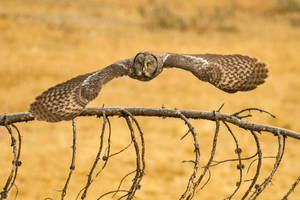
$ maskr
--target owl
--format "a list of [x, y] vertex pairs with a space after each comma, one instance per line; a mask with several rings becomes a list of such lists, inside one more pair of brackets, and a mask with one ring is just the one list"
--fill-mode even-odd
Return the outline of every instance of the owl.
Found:
[[268, 75], [268, 70], [265, 64], [259, 61], [255, 58], [237, 54], [231, 55], [207, 54], [186, 54], [139, 52], [135, 57], [119, 61], [95, 72], [89, 73], [75, 77], [67, 81], [50, 88], [37, 97], [33, 103], [29, 106], [29, 112], [33, 115], [35, 119], [50, 122], [56, 122], [64, 120], [69, 120], [73, 119], [80, 114], [88, 103], [97, 97], [101, 89], [106, 83], [115, 78], [123, 76], [127, 76], [142, 81], [149, 81], [156, 77], [166, 68], [178, 68], [189, 71], [200, 80], [211, 84], [223, 91], [230, 93], [234, 93], [238, 91], [247, 91], [252, 90], [264, 82]]

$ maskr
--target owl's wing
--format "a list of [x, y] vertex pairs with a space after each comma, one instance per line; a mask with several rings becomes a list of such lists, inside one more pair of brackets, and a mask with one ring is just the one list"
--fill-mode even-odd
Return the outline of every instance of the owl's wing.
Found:
[[35, 99], [35, 100], [29, 107], [29, 111], [37, 120], [41, 120], [51, 122], [55, 122], [65, 120], [70, 120], [74, 118], [80, 114], [88, 103], [97, 97], [103, 85], [114, 78], [126, 75], [128, 74], [128, 69], [131, 63], [132, 63], [132, 59], [125, 59], [100, 70], [95, 72], [77, 76], [67, 81], [52, 87], [45, 91]]
[[174, 67], [179, 68], [190, 71], [198, 78], [203, 81], [207, 81], [225, 92], [232, 93], [239, 91], [246, 91], [254, 89], [259, 85], [263, 83], [265, 79], [268, 75], [268, 69], [264, 63], [260, 62], [255, 58], [237, 54], [231, 55], [205, 54], [192, 54], [188, 55], [180, 54], [173, 54], [164, 54], [162, 60], [163, 58], [163, 67], [166, 68]]

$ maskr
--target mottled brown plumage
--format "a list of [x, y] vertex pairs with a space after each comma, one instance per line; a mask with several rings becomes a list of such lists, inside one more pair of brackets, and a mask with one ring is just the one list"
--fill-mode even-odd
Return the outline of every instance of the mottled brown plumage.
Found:
[[268, 70], [265, 64], [260, 62], [256, 59], [241, 55], [196, 54], [196, 55], [164, 53], [158, 53], [142, 52], [137, 54], [134, 58], [126, 59], [122, 60], [111, 65], [96, 72], [78, 76], [48, 89], [35, 99], [35, 102], [30, 105], [29, 112], [38, 120], [42, 120], [50, 122], [55, 122], [63, 120], [71, 120], [80, 114], [88, 103], [97, 97], [103, 85], [114, 78], [126, 75], [132, 78], [142, 81], [147, 81], [151, 80], [160, 74], [164, 68], [179, 68], [190, 71], [198, 78], [203, 81], [209, 82], [218, 88], [226, 92], [233, 93], [239, 91], [246, 91], [254, 89], [259, 85], [262, 84], [267, 76]]
[[122, 76], [127, 74], [128, 69], [120, 63], [116, 63], [96, 72], [78, 76], [67, 81], [50, 88], [37, 97], [36, 96], [35, 102], [30, 105], [29, 111], [37, 120], [41, 120], [51, 122], [56, 122], [64, 120], [70, 120], [79, 115], [83, 110], [88, 103], [97, 97], [103, 85], [107, 82], [116, 77]]
[[268, 71], [265, 64], [257, 61], [259, 60], [245, 56], [236, 54], [234, 55], [201, 54], [200, 54], [198, 55], [181, 55], [183, 56], [170, 55], [165, 62], [165, 67], [175, 67], [184, 69], [190, 71], [197, 77], [202, 81], [206, 81], [212, 84], [218, 88], [226, 92], [233, 93], [239, 91], [246, 91], [254, 89], [259, 85], [263, 83], [265, 78], [267, 77]]

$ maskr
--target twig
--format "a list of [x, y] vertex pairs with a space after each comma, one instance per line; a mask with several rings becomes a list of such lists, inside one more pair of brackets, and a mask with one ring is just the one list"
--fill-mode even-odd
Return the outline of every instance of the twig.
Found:
[[20, 160], [21, 146], [21, 135], [18, 129], [15, 125], [12, 125], [16, 131], [18, 135], [18, 142], [17, 141], [13, 135], [13, 132], [10, 126], [9, 125], [5, 125], [6, 128], [11, 138], [11, 144], [13, 155], [12, 167], [10, 173], [10, 174], [0, 194], [0, 200], [6, 199], [8, 196], [8, 194], [11, 189], [15, 184], [16, 179], [18, 171], [18, 167], [22, 164]]
[[269, 176], [265, 179], [263, 183], [258, 186], [257, 187], [256, 191], [251, 195], [249, 199], [251, 199], [255, 200], [260, 193], [264, 190], [268, 183], [270, 183], [275, 173], [278, 168], [283, 156], [285, 147], [285, 137], [283, 137], [283, 146], [281, 143], [281, 137], [279, 133], [277, 134], [278, 142], [278, 149], [274, 166]]
[[115, 191], [110, 191], [103, 194], [99, 197], [96, 199], [99, 200], [103, 198], [103, 197], [108, 195], [112, 193], [119, 192], [124, 192], [128, 193], [130, 191], [124, 190], [113, 190]]
[[[239, 158], [235, 159], [228, 159], [220, 161], [212, 161], [216, 164], [211, 164], [210, 167], [216, 166], [220, 164], [222, 164], [228, 162], [239, 161]], [[240, 159], [242, 160], [249, 160], [257, 156], [257, 152], [251, 156], [243, 158]]]
[[107, 118], [107, 119], [109, 130], [107, 142], [107, 150], [106, 155], [101, 158], [104, 160], [104, 163], [101, 169], [96, 173], [95, 178], [97, 178], [102, 171], [103, 171], [107, 164], [110, 157], [112, 156], [110, 156], [110, 152], [111, 136], [111, 124], [109, 118]]
[[131, 134], [131, 136], [134, 146], [136, 154], [136, 168], [135, 172], [136, 172], [135, 176], [132, 182], [133, 182], [129, 191], [126, 195], [128, 200], [133, 198], [134, 194], [135, 194], [136, 190], [140, 188], [140, 186], [139, 184], [142, 178], [144, 173], [143, 169], [142, 169], [144, 165], [141, 160], [143, 156], [143, 155], [140, 154], [140, 149], [135, 137], [135, 134], [131, 123], [128, 117], [128, 116], [133, 117], [126, 111], [124, 111], [125, 116], [124, 117], [126, 121]]
[[300, 175], [293, 184], [287, 193], [282, 199], [283, 200], [287, 200], [289, 195], [293, 192], [295, 188], [298, 184], [300, 181]]
[[255, 132], [254, 131], [250, 131], [250, 132], [254, 138], [256, 145], [257, 149], [258, 161], [256, 172], [248, 189], [244, 194], [242, 198], [242, 200], [243, 200], [247, 197], [251, 190], [254, 186], [258, 178], [260, 172], [262, 161], [262, 154], [260, 145], [259, 140]]
[[76, 124], [74, 118], [72, 121], [73, 133], [73, 137], [72, 152], [72, 156], [71, 165], [70, 165], [68, 177], [63, 188], [61, 195], [61, 200], [63, 200], [66, 195], [67, 190], [68, 186], [69, 183], [73, 172], [75, 169], [75, 165], [76, 149]]
[[16, 189], [16, 193], [14, 199], [15, 200], [16, 200], [19, 193], [19, 190], [16, 184], [14, 184], [14, 186]]
[[[18, 141], [17, 154], [16, 159], [14, 163], [15, 163], [15, 171], [14, 176], [12, 182], [12, 183], [8, 189], [9, 190], [11, 190], [12, 186], [15, 186], [17, 190], [17, 186], [15, 185], [15, 181], [18, 173], [18, 169], [22, 164], [22, 162], [20, 160], [21, 151], [21, 147], [22, 141], [21, 142], [22, 137], [19, 130], [16, 125], [12, 124], [11, 126], [16, 130], [18, 137]], [[16, 196], [17, 198], [17, 194], [16, 192]]]
[[[238, 166], [242, 166], [242, 160], [241, 155], [242, 151], [240, 147], [239, 146], [238, 141], [236, 137], [230, 127], [227, 123], [223, 121], [223, 125], [224, 124], [231, 135], [235, 143], [235, 153], [237, 154], [238, 158], [239, 159], [237, 159], [239, 163]], [[236, 187], [232, 194], [226, 198], [224, 199], [232, 199], [232, 198], [237, 192], [239, 190], [242, 183], [242, 178], [243, 176], [242, 169], [243, 171], [242, 167], [238, 167], [239, 173], [239, 180], [236, 185]]]
[[182, 137], [180, 138], [183, 139], [189, 132], [191, 133], [193, 137], [194, 143], [195, 160], [193, 161], [194, 165], [193, 173], [192, 173], [190, 177], [186, 188], [184, 192], [181, 196], [180, 199], [184, 199], [187, 195], [187, 199], [192, 199], [193, 197], [194, 192], [190, 191], [192, 187], [193, 184], [194, 186], [194, 181], [196, 177], [199, 168], [200, 152], [199, 145], [197, 137], [197, 135], [194, 130], [194, 128], [188, 120], [182, 113], [178, 112], [178, 114], [188, 127], [189, 129], [187, 133]]
[[113, 194], [112, 198], [113, 197], [119, 192], [117, 191], [120, 191], [121, 186], [124, 180], [130, 175], [136, 172], [136, 170], [133, 171], [128, 173], [121, 179], [121, 180], [116, 191], [115, 189], [116, 192]]
[[[188, 195], [187, 199], [191, 199], [193, 195], [193, 192], [190, 191], [192, 186], [193, 184], [194, 186], [194, 180], [198, 171], [199, 165], [200, 156], [200, 152], [199, 145], [196, 133], [194, 132], [194, 128], [190, 123], [188, 120], [182, 113], [178, 112], [178, 114], [188, 127], [188, 129], [189, 129], [187, 133], [191, 132], [192, 136], [193, 136], [194, 144], [195, 159], [193, 162], [194, 166], [193, 171], [189, 179], [185, 192], [181, 195], [180, 200], [184, 199], [187, 195]], [[186, 133], [181, 139], [187, 135]]]
[[208, 183], [209, 182], [211, 177], [211, 173], [210, 168], [207, 169], [208, 173], [208, 176], [207, 181], [203, 184], [204, 185], [200, 187], [200, 190], [202, 190]]
[[139, 132], [142, 148], [141, 150], [142, 166], [142, 175], [144, 175], [145, 167], [146, 166], [145, 163], [145, 145], [143, 133], [141, 128], [138, 122], [134, 116], [135, 115], [133, 115], [129, 112], [125, 110], [122, 112], [126, 112], [131, 118], [134, 122]]
[[117, 152], [114, 153], [109, 155], [109, 157], [112, 157], [121, 153], [129, 148], [133, 143], [132, 139], [129, 144], [125, 147]]
[[231, 114], [238, 117], [239, 117], [240, 114], [244, 112], [249, 111], [249, 112], [252, 111], [257, 111], [268, 114], [269, 115], [273, 118], [276, 118], [276, 116], [269, 112], [265, 110], [257, 108], [245, 108], [247, 109], [242, 109], [241, 111]]
[[[129, 173], [124, 177], [122, 179], [119, 185], [117, 191], [116, 189], [113, 196], [115, 196], [118, 191], [123, 191], [125, 190], [120, 190], [121, 185], [123, 181], [124, 181], [126, 177], [135, 172], [136, 172], [136, 174], [133, 180], [133, 182], [130, 189], [127, 194], [119, 198], [121, 199], [125, 197], [127, 197], [127, 199], [132, 199], [136, 191], [136, 190], [140, 188], [140, 182], [144, 174], [145, 166], [145, 160], [144, 156], [145, 152], [145, 147], [143, 135], [142, 131], [137, 121], [132, 114], [126, 111], [123, 111], [125, 116], [122, 117], [124, 117], [126, 121], [131, 134], [131, 136], [132, 142], [126, 147], [120, 151], [116, 153], [111, 155], [107, 155], [107, 157], [110, 157], [118, 154], [126, 149], [133, 143], [136, 151], [137, 167], [134, 171]], [[135, 136], [133, 128], [131, 123], [129, 119], [129, 117], [133, 120], [140, 134], [138, 137]], [[136, 140], [138, 138], [142, 139], [141, 140], [141, 151], [140, 153], [140, 148]], [[112, 192], [109, 192], [105, 194], [109, 194]], [[103, 196], [98, 197], [102, 199]]]
[[198, 179], [194, 185], [194, 187], [192, 197], [193, 197], [196, 190], [196, 189], [202, 180], [207, 171], [211, 164], [213, 160], [215, 154], [217, 142], [218, 136], [219, 131], [220, 123], [217, 117], [216, 119], [216, 125], [215, 132], [213, 140], [212, 148], [211, 152], [210, 157], [205, 167], [204, 168], [204, 169]]
[[87, 192], [93, 180], [92, 181], [92, 176], [95, 169], [100, 158], [103, 146], [103, 140], [105, 131], [106, 123], [107, 120], [105, 112], [103, 112], [102, 115], [103, 115], [103, 119], [102, 130], [100, 136], [100, 143], [98, 151], [95, 159], [91, 169], [90, 170], [88, 176], [87, 182], [84, 188], [83, 187], [83, 192], [81, 196], [81, 199], [85, 199], [87, 194]]
[[[249, 165], [247, 169], [247, 173], [249, 173], [250, 169], [252, 166], [258, 159], [256, 158], [257, 159], [253, 159]], [[262, 159], [276, 159], [276, 157], [274, 156], [263, 156]], [[257, 153], [256, 154], [257, 156]]]

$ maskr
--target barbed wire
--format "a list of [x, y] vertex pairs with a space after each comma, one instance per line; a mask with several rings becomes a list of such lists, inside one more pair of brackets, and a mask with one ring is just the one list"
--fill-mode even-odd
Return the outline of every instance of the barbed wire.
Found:
[[[193, 168], [183, 193], [179, 198], [181, 200], [190, 200], [206, 186], [210, 180], [211, 174], [210, 168], [230, 162], [237, 163], [236, 167], [239, 172], [238, 180], [235, 188], [232, 193], [227, 195], [224, 199], [233, 199], [237, 193], [241, 189], [241, 185], [250, 182], [248, 188], [242, 192], [242, 199], [247, 199], [254, 200], [261, 194], [272, 180], [273, 176], [277, 171], [283, 157], [286, 144], [286, 138], [289, 137], [300, 140], [300, 134], [294, 131], [273, 126], [245, 121], [245, 118], [249, 119], [255, 111], [275, 117], [271, 112], [256, 108], [247, 108], [232, 114], [220, 113], [222, 106], [216, 111], [205, 111], [157, 108], [140, 108], [108, 107], [90, 107], [85, 109], [80, 116], [96, 116], [103, 119], [98, 151], [87, 177], [86, 183], [78, 193], [76, 199], [86, 199], [88, 195], [88, 190], [98, 176], [100, 176], [109, 161], [111, 157], [118, 155], [128, 150], [133, 146], [136, 160], [135, 165], [135, 169], [126, 174], [120, 181], [115, 190], [109, 191], [99, 195], [98, 200], [110, 195], [114, 198], [117, 194], [119, 199], [133, 199], [137, 191], [141, 189], [141, 183], [144, 176], [146, 167], [145, 152], [146, 141], [144, 139], [144, 135], [141, 125], [135, 116], [153, 116], [165, 118], [177, 118], [182, 120], [189, 130], [180, 138], [183, 139], [189, 135], [193, 138], [194, 154], [194, 159], [185, 161], [193, 164]], [[22, 164], [20, 160], [21, 150], [21, 134], [15, 123], [33, 121], [34, 119], [29, 112], [0, 115], [0, 125], [5, 127], [10, 137], [13, 156], [12, 167], [0, 194], [0, 200], [7, 199], [12, 187], [16, 187], [16, 197], [18, 194], [18, 189], [16, 185], [16, 181], [18, 173], [18, 169]], [[189, 119], [203, 119], [215, 122], [215, 127], [210, 154], [207, 163], [201, 167], [200, 162], [200, 151], [198, 135]], [[111, 126], [109, 118], [113, 116], [119, 116], [125, 120], [130, 134], [131, 140], [129, 144], [124, 148], [115, 153], [111, 153]], [[223, 142], [218, 140], [221, 124], [225, 126], [235, 144], [234, 151], [237, 156], [235, 158], [218, 161], [214, 159], [218, 143]], [[236, 126], [248, 132], [255, 142], [256, 151], [252, 156], [244, 157], [241, 156], [242, 150], [237, 137], [231, 126]], [[272, 133], [277, 139], [277, 151], [276, 156], [263, 157], [261, 143], [256, 133]], [[76, 149], [76, 123], [74, 118], [72, 122], [73, 130], [72, 157], [68, 175], [62, 190], [61, 191], [61, 200], [66, 197], [72, 174], [75, 169]], [[262, 160], [267, 158], [271, 158], [275, 160], [272, 170], [262, 183], [257, 183], [261, 178]], [[256, 162], [256, 168], [253, 177], [249, 180], [244, 180], [245, 161], [250, 161], [247, 172]], [[287, 199], [299, 182], [299, 176], [282, 199]], [[102, 157], [102, 168], [97, 172], [94, 171], [99, 164]], [[127, 189], [122, 186], [125, 180], [131, 184]], [[102, 150], [106, 144], [106, 151]], [[52, 199], [49, 196], [44, 199]], [[129, 182], [128, 177], [132, 177]], [[204, 180], [208, 176], [206, 182]]]

